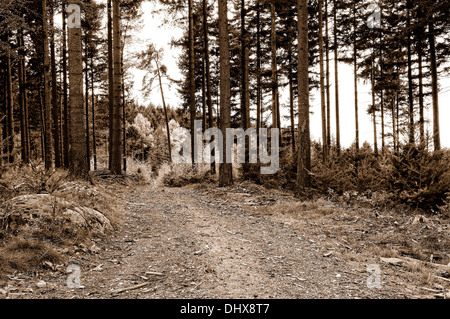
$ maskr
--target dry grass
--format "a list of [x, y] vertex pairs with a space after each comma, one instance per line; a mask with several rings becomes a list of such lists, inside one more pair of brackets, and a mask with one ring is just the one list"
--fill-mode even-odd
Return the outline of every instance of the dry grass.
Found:
[[159, 170], [157, 175], [154, 180], [154, 185], [158, 187], [162, 187], [166, 186], [173, 187], [180, 187], [192, 184], [210, 183], [216, 181], [216, 176], [210, 175], [210, 164], [197, 164], [194, 169], [191, 164], [173, 164], [171, 165], [166, 163], [161, 166]]
[[[113, 227], [120, 225], [125, 217], [121, 201], [117, 191], [122, 185], [114, 186], [110, 181], [106, 182], [94, 177], [89, 181], [71, 179], [67, 171], [61, 170], [46, 171], [41, 165], [23, 165], [12, 167], [2, 174], [0, 181], [0, 205], [7, 200], [21, 195], [38, 194], [49, 194], [53, 197], [57, 198], [99, 211], [108, 219]], [[61, 258], [57, 252], [57, 248], [71, 248], [74, 244], [89, 243], [94, 235], [89, 229], [73, 227], [57, 218], [47, 217], [35, 218], [29, 223], [23, 226], [18, 230], [0, 229], [0, 277], [14, 270], [23, 271], [41, 266], [43, 261], [48, 260], [53, 262]], [[59, 207], [56, 203], [53, 209], [54, 216], [58, 216], [66, 209], [71, 207]], [[32, 207], [31, 202], [28, 207], [30, 211], [39, 211], [40, 207]], [[8, 211], [0, 211], [0, 214]]]
[[147, 162], [143, 162], [139, 160], [131, 158], [127, 158], [127, 174], [134, 176], [138, 183], [145, 184], [149, 184], [153, 182], [154, 173], [153, 173], [151, 164]]
[[44, 261], [49, 261], [53, 263], [61, 262], [62, 258], [61, 255], [52, 248], [43, 242], [33, 239], [26, 239], [19, 237], [14, 237], [1, 247], [0, 248], [0, 279], [4, 279], [8, 273], [15, 271], [28, 271], [41, 267]]
[[75, 181], [67, 183], [62, 187], [53, 193], [54, 195], [79, 204], [80, 205], [94, 209], [100, 212], [109, 219], [113, 227], [120, 225], [124, 218], [124, 211], [122, 207], [123, 202], [117, 194], [117, 189], [107, 189], [99, 180], [94, 186], [84, 181]]

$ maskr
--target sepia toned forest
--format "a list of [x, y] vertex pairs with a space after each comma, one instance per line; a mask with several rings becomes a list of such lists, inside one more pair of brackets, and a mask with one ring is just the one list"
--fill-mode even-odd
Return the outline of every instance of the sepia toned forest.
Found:
[[[146, 94], [159, 94], [154, 88], [158, 76], [163, 101], [164, 95], [161, 78], [167, 79], [167, 69], [157, 57], [163, 53], [154, 45], [145, 48], [130, 61], [125, 61], [123, 52], [134, 23], [145, 13], [139, 11], [140, 1], [49, 1], [4, 0], [1, 9], [2, 169], [20, 162], [42, 161], [47, 169], [64, 167], [77, 176], [87, 176], [89, 171], [97, 169], [97, 149], [106, 142], [107, 168], [114, 174], [125, 173], [127, 160], [132, 154], [130, 143], [140, 134], [130, 128], [137, 113], [154, 113], [153, 128], [162, 127], [170, 138], [169, 119], [193, 131], [195, 118], [203, 120], [203, 130], [210, 127], [265, 128], [281, 128], [282, 169], [274, 180], [281, 186], [294, 187], [300, 194], [311, 188], [321, 191], [384, 190], [404, 201], [420, 206], [433, 203], [442, 205], [448, 190], [448, 152], [442, 150], [439, 126], [439, 79], [448, 77], [448, 1], [380, 1], [375, 5], [368, 1], [310, 1], [304, 4], [293, 1], [232, 1], [218, 4], [205, 1], [161, 1], [160, 9], [167, 12], [167, 20], [182, 15], [176, 22], [187, 27], [183, 38], [172, 41], [185, 52], [178, 62], [185, 78], [180, 81], [167, 80], [178, 86], [184, 105], [148, 109], [127, 98], [133, 83], [127, 82], [127, 71], [133, 64], [148, 72], [145, 88]], [[353, 67], [355, 124], [354, 143], [349, 149], [341, 148], [340, 131], [347, 128], [341, 126], [339, 98], [343, 84], [339, 82], [339, 63], [347, 63]], [[320, 142], [311, 141], [309, 124], [310, 96], [312, 90], [319, 91], [322, 134]], [[368, 144], [360, 140], [358, 113], [371, 114], [375, 139]], [[370, 84], [373, 100], [367, 110], [358, 103], [358, 84], [362, 81]], [[81, 28], [68, 28], [66, 7], [79, 4]], [[218, 171], [220, 185], [232, 185], [231, 165], [223, 165]], [[250, 165], [242, 165], [242, 177], [261, 181]], [[280, 105], [280, 93], [283, 89], [289, 91], [289, 105]], [[330, 97], [331, 85], [335, 94], [333, 106]], [[289, 116], [282, 117], [282, 108], [288, 108]], [[431, 110], [432, 118], [424, 118], [426, 109]], [[171, 156], [163, 160], [160, 155], [158, 161], [170, 162]], [[425, 130], [426, 123], [430, 123], [431, 130]], [[329, 78], [332, 67], [335, 78]], [[217, 173], [214, 164], [210, 173]], [[336, 118], [331, 118], [331, 107]]]
[[[18, 196], [50, 195], [47, 199], [32, 196], [29, 205], [39, 207], [45, 199], [63, 207], [77, 204], [102, 212], [112, 210], [115, 194], [124, 185], [181, 188], [197, 185], [220, 192], [222, 188], [252, 185], [262, 193], [290, 192], [298, 203], [324, 200], [334, 203], [367, 207], [379, 211], [393, 210], [407, 216], [432, 216], [448, 226], [450, 199], [450, 167], [449, 136], [441, 135], [440, 127], [447, 125], [438, 112], [448, 106], [448, 102], [439, 98], [450, 89], [442, 85], [442, 80], [450, 78], [450, 4], [448, 0], [395, 1], [307, 0], [154, 0], [155, 12], [142, 12], [141, 5], [146, 0], [0, 0], [0, 205], [16, 208]], [[202, 120], [202, 131], [218, 127], [228, 139], [226, 128], [255, 129], [258, 142], [262, 129], [279, 129], [279, 169], [275, 174], [261, 175], [261, 161], [250, 162], [251, 137], [245, 139], [245, 163], [196, 163], [193, 151], [190, 164], [173, 163], [173, 147], [186, 142], [194, 149], [196, 120]], [[173, 80], [163, 58], [166, 53], [158, 43], [147, 44], [130, 53], [126, 48], [132, 45], [141, 22], [156, 13], [164, 15], [164, 23], [183, 29], [182, 37], [166, 40], [182, 52], [177, 63], [183, 77]], [[0, 210], [0, 240], [10, 241], [21, 210]], [[144, 97], [159, 96], [162, 103], [142, 105], [134, 97], [133, 69], [145, 71], [141, 93]], [[374, 139], [366, 142], [361, 136], [361, 114], [370, 115]], [[312, 139], [310, 117], [313, 112], [321, 116], [321, 137], [317, 140]], [[168, 88], [174, 88], [182, 102], [179, 106], [166, 103]], [[98, 184], [109, 189], [98, 202], [96, 195], [86, 189]], [[352, 119], [344, 110], [343, 97], [352, 93]], [[361, 103], [361, 85], [370, 87], [370, 105]], [[352, 145], [345, 148], [341, 135], [351, 129]], [[339, 72], [343, 65], [352, 67], [351, 82]], [[44, 237], [52, 242], [56, 226], [50, 223]], [[62, 237], [89, 236], [68, 228]], [[437, 244], [448, 260], [448, 241], [444, 240]], [[122, 223], [105, 212], [113, 228]], [[0, 272], [18, 268], [5, 262]], [[80, 209], [85, 219], [97, 213]], [[313, 107], [313, 94], [319, 97], [319, 107]], [[13, 245], [21, 249], [21, 239]], [[51, 260], [56, 266], [58, 257]]]

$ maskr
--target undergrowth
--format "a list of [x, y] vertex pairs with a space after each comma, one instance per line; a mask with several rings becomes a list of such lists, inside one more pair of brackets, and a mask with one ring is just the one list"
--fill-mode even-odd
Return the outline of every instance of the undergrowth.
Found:
[[[72, 209], [71, 205], [77, 205], [95, 210], [103, 214], [110, 222], [113, 227], [119, 226], [123, 218], [120, 202], [113, 189], [108, 189], [102, 181], [93, 177], [87, 181], [72, 178], [66, 170], [46, 170], [42, 164], [33, 163], [29, 165], [17, 164], [4, 171], [0, 178], [0, 230], [0, 277], [13, 270], [26, 270], [42, 266], [42, 262], [47, 260], [52, 262], [62, 259], [57, 250], [62, 247], [71, 248], [75, 245], [89, 243], [94, 235], [88, 228], [74, 227], [63, 219], [57, 217], [66, 209]], [[13, 198], [24, 195], [36, 195], [39, 194], [49, 194], [54, 201], [52, 205], [53, 210], [51, 215], [43, 215], [38, 218], [27, 218], [27, 223], [22, 222], [26, 212], [11, 212], [5, 203]], [[32, 207], [39, 202], [27, 201], [25, 209], [30, 212], [39, 211], [43, 207]]]
[[[397, 152], [376, 156], [370, 147], [366, 145], [357, 152], [353, 149], [343, 149], [339, 156], [335, 150], [332, 151], [327, 161], [323, 163], [321, 146], [314, 143], [312, 155], [312, 166], [310, 174], [313, 192], [334, 201], [350, 204], [357, 202], [376, 207], [393, 208], [401, 208], [407, 210], [419, 210], [423, 212], [448, 214], [450, 206], [450, 152], [446, 150], [431, 152], [412, 146], [405, 145]], [[277, 181], [279, 187], [295, 190], [296, 167], [297, 155], [285, 150], [286, 153], [281, 158], [279, 177], [273, 177], [272, 182]]]

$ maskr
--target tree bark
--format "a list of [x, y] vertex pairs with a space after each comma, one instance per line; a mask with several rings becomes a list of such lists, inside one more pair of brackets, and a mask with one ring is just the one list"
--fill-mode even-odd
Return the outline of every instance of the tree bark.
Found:
[[[384, 91], [381, 87], [380, 100], [381, 124], [381, 150], [383, 156], [385, 153], [385, 125], [384, 104]], [[380, 40], [379, 38], [380, 44], [379, 50], [380, 70], [380, 75], [381, 81], [384, 81], [384, 64], [382, 46], [382, 40], [381, 38], [382, 34], [380, 31]], [[380, 18], [381, 16], [381, 11], [380, 13]]]
[[[227, 6], [227, 0], [218, 0], [219, 28], [220, 75], [220, 128], [224, 134], [225, 142], [229, 132], [227, 129], [231, 127], [231, 85], [230, 76], [231, 72], [230, 59], [230, 52], [228, 24], [228, 20], [227, 15], [228, 11]], [[219, 166], [219, 187], [229, 186], [233, 184], [232, 163], [227, 163], [226, 160], [228, 151], [226, 147], [224, 147], [223, 161]]]
[[26, 77], [25, 59], [24, 46], [24, 41], [23, 30], [21, 27], [17, 35], [17, 40], [19, 48], [18, 76], [19, 84], [19, 96], [20, 118], [21, 140], [21, 157], [23, 162], [27, 164], [30, 160], [30, 147], [29, 143], [28, 120], [27, 92], [25, 87]]
[[113, 0], [113, 61], [114, 65], [113, 70], [113, 87], [114, 85], [113, 94], [113, 100], [112, 129], [110, 142], [111, 146], [111, 173], [115, 175], [122, 175], [122, 132], [121, 128], [122, 124], [121, 99], [121, 52], [120, 29], [120, 17], [119, 0]]
[[[69, 160], [70, 161], [69, 168], [70, 172], [75, 176], [87, 178], [88, 174], [88, 165], [86, 155], [86, 131], [84, 126], [85, 120], [85, 114], [83, 104], [83, 63], [82, 48], [81, 27], [72, 26], [68, 28], [69, 72], [69, 107], [70, 111], [69, 138], [70, 149]], [[73, 4], [80, 5], [80, 0], [69, 0], [67, 4]]]
[[245, 24], [246, 12], [244, 0], [241, 0], [241, 63], [241, 112], [242, 128], [246, 129], [250, 127], [249, 110], [249, 77], [248, 60], [247, 37], [247, 32]]
[[396, 151], [398, 142], [397, 143], [396, 128], [395, 110], [395, 102], [396, 100], [393, 96], [392, 101], [391, 109], [392, 115], [392, 126], [393, 144], [393, 149], [394, 153]]
[[124, 60], [124, 53], [126, 34], [127, 28], [125, 28], [125, 32], [123, 38], [124, 39], [123, 43], [121, 47], [121, 80], [122, 104], [121, 102], [122, 110], [122, 147], [123, 167], [123, 171], [126, 172], [127, 170], [127, 160], [126, 127], [126, 96], [125, 83]]
[[408, 64], [408, 97], [409, 113], [408, 111], [409, 119], [408, 132], [409, 144], [415, 144], [414, 137], [414, 101], [413, 90], [412, 67], [412, 63], [411, 40], [411, 30], [410, 32], [411, 24], [411, 2], [408, 0], [407, 3], [406, 16], [407, 14], [407, 21], [406, 26], [408, 30], [407, 37]]
[[353, 56], [354, 78], [354, 84], [355, 118], [355, 149], [357, 153], [359, 150], [359, 126], [358, 103], [358, 74], [357, 57], [356, 34], [356, 4], [357, 3], [353, 2], [353, 38], [354, 36], [353, 43]]
[[[424, 102], [423, 79], [423, 58], [424, 54], [423, 49], [423, 36], [425, 32], [425, 27], [421, 24], [417, 33], [417, 44], [418, 66], [419, 93], [419, 127], [420, 143], [421, 147], [425, 147], [425, 130], [424, 109]], [[420, 21], [424, 19], [424, 15], [422, 10], [420, 6], [419, 7], [418, 16]]]
[[414, 129], [414, 107], [413, 90], [412, 67], [412, 61], [411, 38], [411, 33], [410, 29], [411, 25], [410, 18], [411, 4], [410, 0], [407, 0], [407, 27], [408, 31], [407, 36], [407, 56], [408, 78], [408, 95], [409, 113], [408, 111], [409, 119], [408, 133], [409, 139], [409, 144], [415, 144]]
[[85, 66], [84, 74], [85, 78], [85, 116], [86, 138], [86, 156], [87, 160], [88, 170], [90, 170], [90, 136], [89, 113], [89, 85], [88, 62], [88, 51], [89, 43], [87, 34], [85, 32], [85, 54], [84, 58]]
[[[289, 68], [288, 72], [289, 92], [290, 115], [291, 137], [291, 144], [293, 155], [295, 152], [295, 129], [294, 108], [294, 100], [293, 81], [292, 60], [292, 52], [291, 45], [289, 45], [288, 50], [288, 62]], [[293, 36], [291, 31], [290, 37], [290, 41], [292, 41]]]
[[323, 29], [323, 0], [319, 0], [319, 46], [320, 68], [320, 85], [321, 107], [322, 131], [322, 144], [323, 158], [323, 162], [326, 162], [328, 157], [328, 147], [327, 140], [328, 142], [327, 133], [327, 115], [326, 111], [325, 90], [325, 85], [324, 62], [324, 52]]
[[191, 159], [193, 167], [195, 166], [194, 164], [196, 155], [194, 151], [195, 139], [194, 128], [194, 124], [196, 117], [196, 112], [195, 89], [195, 67], [194, 44], [194, 23], [193, 4], [193, 0], [188, 0], [189, 22], [189, 84], [189, 95], [190, 117], [191, 139]]
[[204, 133], [206, 131], [207, 123], [207, 107], [206, 86], [206, 70], [205, 53], [203, 49], [202, 56], [201, 64], [202, 78], [201, 84], [202, 96], [202, 129]]
[[44, 98], [45, 130], [45, 134], [44, 138], [45, 142], [45, 167], [48, 171], [52, 166], [52, 145], [51, 104], [51, 88], [50, 65], [48, 36], [47, 6], [46, 0], [42, 0], [42, 7], [43, 15], [42, 13], [43, 28], [44, 40], [43, 38], [44, 56], [43, 58], [44, 62], [43, 66], [44, 68]]
[[397, 140], [396, 148], [396, 152], [399, 152], [400, 148], [400, 124], [399, 117], [400, 103], [399, 94], [397, 90], [396, 97], [396, 107], [395, 114], [396, 136], [396, 142]]
[[67, 170], [69, 167], [69, 114], [68, 93], [67, 70], [67, 46], [66, 37], [67, 33], [66, 16], [66, 0], [62, 1], [62, 32], [63, 30], [62, 39], [62, 61], [63, 83], [63, 131], [62, 129], [63, 137], [63, 156], [64, 166]]
[[91, 97], [92, 117], [92, 126], [93, 150], [93, 154], [94, 170], [97, 170], [97, 160], [96, 139], [96, 135], [95, 114], [95, 102], [94, 81], [94, 66], [93, 57], [91, 56], [90, 62], [91, 74], [90, 72], [91, 78]]
[[41, 155], [42, 161], [45, 161], [45, 149], [46, 151], [45, 144], [45, 115], [44, 104], [42, 95], [42, 91], [39, 87], [39, 97], [40, 117], [40, 122], [41, 128], [40, 132], [41, 142]]
[[6, 139], [7, 147], [7, 154], [9, 163], [14, 163], [15, 157], [14, 153], [15, 149], [14, 138], [14, 104], [12, 84], [11, 56], [9, 45], [9, 30], [6, 33], [6, 43], [8, 44], [6, 48], [6, 104], [7, 140]]
[[340, 155], [340, 148], [341, 150], [340, 141], [340, 135], [339, 102], [339, 93], [338, 60], [338, 51], [337, 28], [337, 5], [336, 0], [334, 0], [334, 8], [333, 12], [334, 26], [334, 55], [335, 78], [335, 96], [336, 130], [336, 142], [337, 154]]
[[[258, 144], [259, 142], [259, 130], [262, 126], [262, 109], [261, 105], [262, 101], [261, 74], [261, 33], [260, 14], [260, 10], [261, 6], [258, 2], [257, 7], [257, 42], [256, 47], [257, 45], [256, 52], [257, 55], [256, 60], [256, 77], [257, 85], [256, 89], [257, 93], [257, 121], [256, 126], [258, 138]], [[259, 143], [258, 146], [259, 148]]]
[[429, 34], [430, 56], [432, 87], [432, 94], [433, 126], [433, 138], [434, 150], [436, 151], [441, 149], [440, 140], [439, 116], [438, 93], [438, 78], [437, 71], [436, 50], [434, 34], [434, 25], [430, 21], [429, 26]]
[[108, 146], [109, 160], [109, 170], [112, 170], [111, 164], [112, 162], [112, 143], [111, 143], [113, 128], [114, 106], [114, 74], [113, 51], [113, 36], [112, 34], [113, 30], [112, 23], [112, 0], [108, 0], [107, 5], [107, 32], [108, 54], [108, 100], [109, 122], [109, 142]]
[[[206, 99], [208, 111], [208, 123], [210, 128], [214, 127], [213, 126], [213, 116], [211, 90], [211, 84], [210, 65], [209, 42], [208, 19], [207, 0], [203, 0], [203, 21], [204, 43], [205, 70], [206, 76], [206, 93], [207, 97]], [[216, 167], [215, 162], [211, 164], [211, 174], [216, 174]], [[214, 149], [210, 155], [215, 156], [215, 150]], [[215, 141], [212, 138], [211, 142]]]
[[[373, 123], [374, 143], [374, 152], [375, 156], [378, 156], [378, 148], [376, 120], [376, 106], [375, 85], [375, 53], [376, 52], [372, 51], [372, 55], [371, 76], [371, 83], [372, 103], [372, 117]], [[373, 45], [374, 47], [374, 42]]]
[[298, 126], [299, 130], [298, 137], [298, 152], [297, 175], [298, 192], [304, 192], [306, 188], [311, 186], [311, 178], [309, 173], [311, 169], [310, 131], [309, 124], [309, 72], [308, 68], [309, 64], [308, 45], [308, 0], [298, 0], [298, 57], [298, 105], [299, 121]]
[[327, 121], [327, 154], [329, 154], [331, 149], [331, 117], [330, 86], [330, 75], [329, 52], [329, 39], [328, 16], [328, 0], [324, 0], [325, 2], [325, 49], [326, 71], [325, 75], [326, 79], [326, 111], [327, 117], [326, 115]]
[[418, 42], [418, 49], [417, 47], [418, 55], [418, 69], [419, 75], [418, 73], [419, 81], [419, 127], [420, 141], [421, 147], [425, 147], [425, 143], [424, 110], [424, 103], [423, 80], [423, 56], [422, 39], [423, 38], [419, 37]]
[[159, 60], [158, 53], [156, 53], [156, 61], [157, 72], [159, 83], [164, 111], [166, 125], [167, 135], [168, 146], [169, 160], [170, 164], [172, 162], [171, 143], [170, 130], [169, 125], [168, 114], [164, 96], [161, 74], [159, 64]]
[[55, 167], [60, 169], [61, 165], [60, 134], [59, 120], [60, 110], [60, 105], [58, 99], [57, 77], [56, 62], [55, 41], [54, 18], [54, 14], [53, 3], [50, 6], [50, 18], [51, 40], [50, 46], [51, 58], [51, 72], [52, 94], [52, 102], [51, 100], [52, 107], [53, 131], [54, 153]]
[[384, 101], [383, 90], [381, 90], [380, 106], [380, 110], [381, 114], [380, 113], [381, 119], [381, 150], [383, 156], [385, 153], [385, 124], [384, 105]]
[[271, 67], [272, 75], [272, 128], [278, 128], [278, 109], [279, 109], [277, 104], [278, 100], [278, 94], [277, 71], [277, 59], [276, 54], [277, 54], [276, 50], [277, 42], [276, 35], [275, 12], [275, 0], [271, 0], [271, 57], [272, 63]]

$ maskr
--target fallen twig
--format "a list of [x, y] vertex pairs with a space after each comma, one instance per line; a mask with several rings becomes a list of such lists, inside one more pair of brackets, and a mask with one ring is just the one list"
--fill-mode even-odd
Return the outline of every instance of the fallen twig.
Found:
[[399, 259], [401, 259], [407, 262], [410, 262], [415, 263], [413, 262], [424, 264], [431, 267], [436, 268], [443, 270], [450, 270], [450, 267], [447, 265], [433, 263], [412, 258], [404, 256]]
[[120, 290], [113, 291], [113, 294], [118, 294], [124, 292], [133, 290], [138, 289], [145, 286], [149, 284], [149, 282], [147, 282], [134, 286], [126, 288], [118, 289]]
[[439, 276], [434, 276], [434, 277], [445, 281], [450, 282], [450, 279]]

